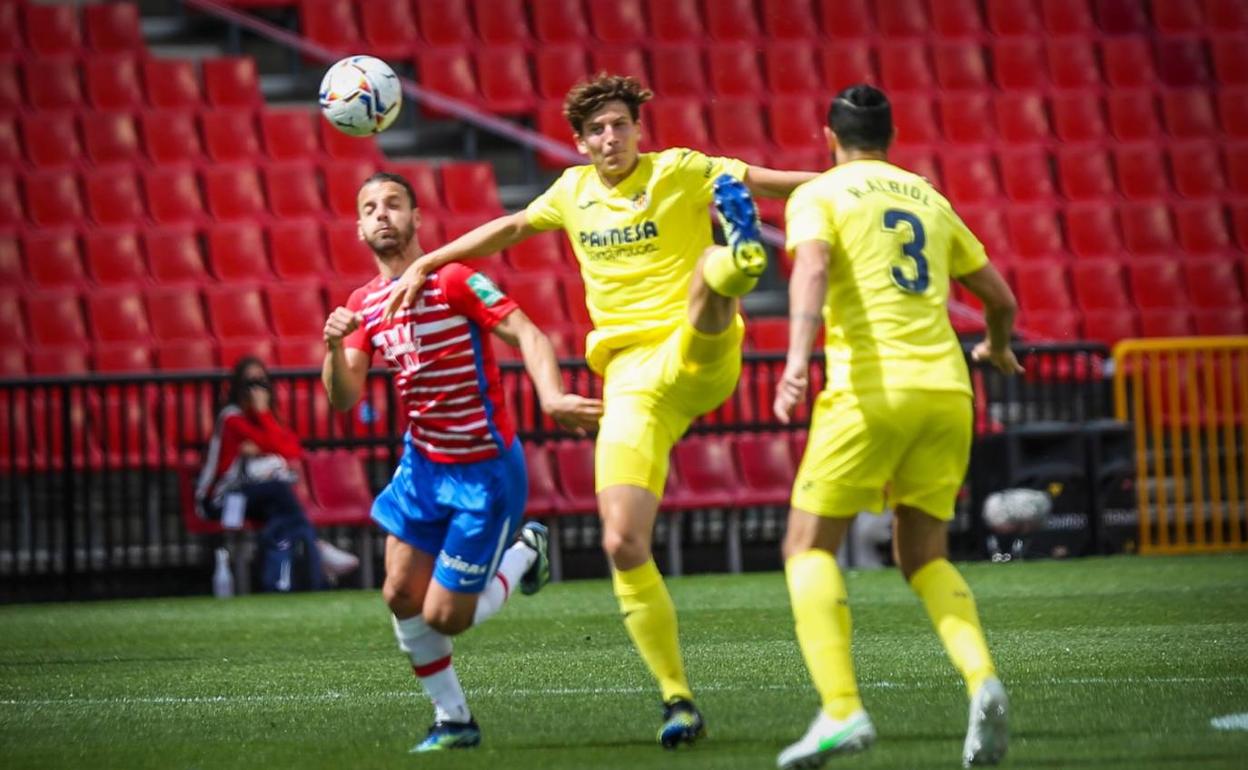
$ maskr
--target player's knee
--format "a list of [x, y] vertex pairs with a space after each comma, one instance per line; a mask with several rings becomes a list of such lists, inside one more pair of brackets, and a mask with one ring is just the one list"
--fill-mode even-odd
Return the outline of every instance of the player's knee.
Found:
[[418, 596], [403, 582], [387, 580], [383, 586], [382, 592], [384, 601], [394, 615], [401, 618], [409, 617], [420, 614], [422, 610], [422, 597]]
[[441, 606], [435, 606], [427, 607], [424, 614], [425, 622], [436, 631], [447, 636], [455, 636], [465, 631], [471, 626], [472, 620], [471, 614], [457, 613], [453, 605]]
[[602, 542], [603, 551], [617, 569], [630, 569], [647, 561], [650, 557], [648, 540], [639, 533], [608, 528], [603, 531]]

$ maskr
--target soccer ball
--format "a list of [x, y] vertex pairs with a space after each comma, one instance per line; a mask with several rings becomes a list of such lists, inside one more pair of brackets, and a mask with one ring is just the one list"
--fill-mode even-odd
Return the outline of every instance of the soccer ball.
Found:
[[399, 112], [401, 103], [401, 88], [396, 74], [384, 61], [370, 56], [358, 55], [345, 58], [332, 65], [321, 80], [319, 101], [323, 116], [340, 131], [353, 136], [365, 136], [383, 131], [392, 124]]

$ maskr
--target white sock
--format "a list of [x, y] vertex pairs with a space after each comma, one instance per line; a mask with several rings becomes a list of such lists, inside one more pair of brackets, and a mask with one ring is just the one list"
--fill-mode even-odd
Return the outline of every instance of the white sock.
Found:
[[450, 638], [434, 630], [419, 616], [401, 620], [392, 616], [395, 633], [400, 649], [407, 653], [415, 673], [435, 707], [435, 720], [440, 721], [468, 722], [471, 718], [465, 696], [452, 664], [452, 643]]
[[496, 614], [501, 609], [523, 575], [532, 565], [538, 556], [534, 550], [521, 542], [516, 542], [504, 553], [496, 573], [479, 596], [472, 625], [477, 625]]

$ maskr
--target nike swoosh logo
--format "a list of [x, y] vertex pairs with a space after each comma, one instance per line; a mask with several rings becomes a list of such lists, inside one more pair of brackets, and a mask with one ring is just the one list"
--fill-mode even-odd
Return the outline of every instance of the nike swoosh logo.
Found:
[[599, 201], [595, 200], [591, 200], [584, 203], [577, 204], [578, 208], [583, 210], [588, 208], [599, 203]]

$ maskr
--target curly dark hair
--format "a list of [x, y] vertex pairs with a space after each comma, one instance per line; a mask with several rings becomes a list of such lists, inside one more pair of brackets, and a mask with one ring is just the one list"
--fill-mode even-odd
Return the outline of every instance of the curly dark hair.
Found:
[[582, 135], [585, 122], [590, 116], [609, 101], [623, 101], [628, 107], [633, 121], [638, 121], [641, 105], [653, 98], [653, 92], [643, 86], [639, 80], [630, 76], [613, 75], [603, 72], [598, 74], [588, 81], [579, 83], [568, 92], [564, 104], [564, 114], [576, 135]]

